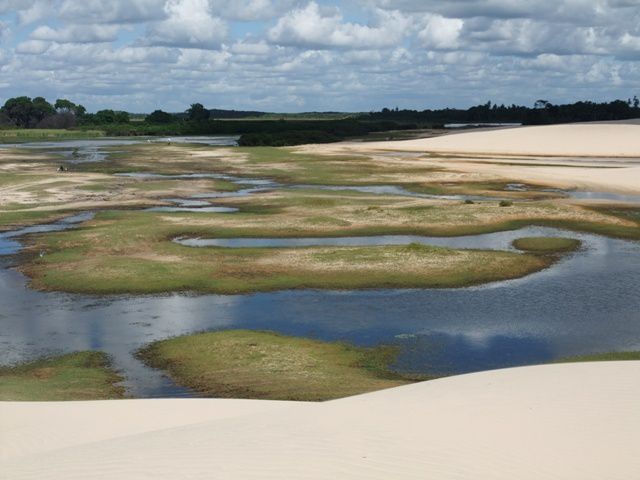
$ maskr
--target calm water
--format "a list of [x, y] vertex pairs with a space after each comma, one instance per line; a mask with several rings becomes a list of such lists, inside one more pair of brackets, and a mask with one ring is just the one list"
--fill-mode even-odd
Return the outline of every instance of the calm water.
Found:
[[238, 136], [186, 136], [182, 137], [122, 137], [73, 140], [31, 142], [16, 144], [0, 144], [0, 148], [20, 148], [40, 150], [49, 153], [60, 155], [65, 162], [74, 164], [104, 161], [109, 153], [116, 153], [111, 147], [132, 145], [142, 143], [181, 143], [200, 144], [210, 146], [237, 146]]
[[[436, 237], [413, 235], [386, 235], [345, 237], [271, 238], [174, 238], [174, 242], [184, 246], [193, 247], [257, 248], [279, 248], [325, 246], [370, 246], [419, 244], [464, 249], [516, 250], [511, 245], [514, 239], [530, 236], [560, 237], [565, 236], [578, 237], [575, 233], [556, 229], [537, 227], [530, 227], [512, 231], [498, 232], [478, 235], [454, 237]], [[593, 239], [587, 238], [588, 243]]]
[[405, 196], [419, 198], [446, 200], [457, 200], [462, 201], [466, 200], [479, 201], [498, 200], [502, 198], [494, 197], [471, 195], [443, 195], [429, 194], [413, 192], [401, 186], [393, 185], [338, 186], [326, 185], [294, 185], [288, 188], [299, 189], [315, 189], [331, 191], [349, 191], [379, 195], [390, 195]]
[[[329, 340], [345, 340], [365, 346], [387, 343], [398, 345], [401, 352], [395, 367], [403, 371], [430, 373], [457, 373], [542, 362], [569, 355], [640, 348], [640, 243], [609, 239], [593, 235], [579, 235], [548, 229], [527, 228], [521, 231], [438, 240], [455, 247], [459, 242], [478, 247], [507, 247], [512, 239], [524, 235], [568, 235], [581, 238], [584, 248], [549, 269], [521, 279], [465, 289], [340, 291], [307, 290], [232, 296], [222, 295], [109, 296], [105, 297], [39, 292], [26, 288], [24, 276], [7, 268], [0, 269], [0, 327], [1, 363], [11, 363], [45, 354], [88, 349], [104, 350], [113, 356], [116, 367], [123, 371], [130, 394], [140, 396], [182, 396], [190, 393], [174, 385], [159, 372], [145, 367], [133, 357], [132, 352], [151, 341], [199, 331], [232, 328], [266, 329]], [[0, 235], [0, 249], [6, 253], [16, 252], [15, 234]], [[69, 227], [69, 222], [52, 225], [53, 230]], [[4, 267], [12, 260], [5, 256]]]

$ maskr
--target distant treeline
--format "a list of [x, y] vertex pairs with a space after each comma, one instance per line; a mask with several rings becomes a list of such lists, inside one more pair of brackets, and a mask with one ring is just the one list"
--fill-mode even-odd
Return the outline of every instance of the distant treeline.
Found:
[[145, 117], [137, 115], [133, 120], [128, 112], [107, 109], [91, 114], [81, 105], [66, 99], [58, 99], [52, 104], [42, 97], [23, 97], [9, 98], [0, 109], [0, 128], [27, 128], [100, 129], [110, 136], [131, 136], [228, 135], [240, 135], [239, 143], [246, 146], [261, 145], [281, 146], [308, 143], [326, 143], [354, 137], [361, 137], [373, 132], [422, 128], [440, 128], [449, 123], [508, 123], [543, 124], [590, 121], [619, 120], [640, 117], [640, 102], [637, 97], [626, 101], [618, 100], [607, 103], [581, 102], [563, 105], [554, 105], [544, 100], [538, 100], [533, 107], [496, 105], [490, 102], [467, 109], [413, 110], [386, 109], [366, 114], [342, 115], [334, 112], [330, 115], [317, 114], [317, 118], [309, 118], [307, 114], [298, 116], [293, 115], [285, 120], [269, 120], [274, 114], [256, 111], [210, 110], [195, 102], [183, 113], [172, 113], [156, 110]]
[[419, 125], [431, 125], [438, 124], [443, 125], [453, 123], [519, 123], [530, 125], [594, 121], [621, 120], [640, 117], [640, 100], [635, 96], [627, 101], [617, 100], [606, 103], [598, 103], [587, 101], [582, 101], [571, 104], [555, 105], [545, 100], [537, 100], [533, 108], [515, 105], [506, 106], [494, 104], [490, 102], [467, 109], [411, 110], [390, 109], [386, 108], [379, 112], [372, 112], [360, 118], [367, 118], [373, 120], [383, 120], [399, 122], [410, 122]]

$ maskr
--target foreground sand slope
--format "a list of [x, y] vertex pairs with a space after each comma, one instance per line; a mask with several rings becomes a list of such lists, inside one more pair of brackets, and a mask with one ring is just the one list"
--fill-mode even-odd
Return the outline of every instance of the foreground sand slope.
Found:
[[[25, 448], [8, 456], [3, 463], [4, 476], [13, 479], [171, 479], [194, 478], [238, 479], [504, 479], [544, 479], [589, 480], [637, 478], [640, 467], [640, 362], [607, 362], [540, 366], [485, 372], [411, 385], [330, 402], [316, 404], [280, 403], [261, 412], [248, 408], [244, 415], [233, 409], [236, 400], [212, 400], [209, 408], [206, 401], [178, 400], [173, 408], [203, 413], [201, 423], [177, 426], [168, 414], [157, 415], [155, 429], [136, 434], [120, 416], [116, 422], [112, 416], [113, 409], [125, 404], [134, 416], [141, 411], [136, 405], [153, 405], [157, 400], [100, 402], [95, 409], [91, 426], [96, 434], [89, 442], [55, 449], [24, 437], [36, 436], [35, 423], [43, 435], [77, 436], [88, 428], [83, 411], [72, 403], [55, 406], [68, 422], [53, 421], [41, 415], [47, 404], [0, 404], [3, 422], [12, 418], [12, 428], [2, 430], [3, 450], [17, 438]], [[218, 418], [211, 419], [211, 404], [223, 407]], [[121, 427], [122, 436], [113, 435]]]

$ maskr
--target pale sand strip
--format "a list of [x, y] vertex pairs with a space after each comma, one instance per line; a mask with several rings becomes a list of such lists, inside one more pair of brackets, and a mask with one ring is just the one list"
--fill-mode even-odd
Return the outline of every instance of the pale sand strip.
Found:
[[598, 124], [576, 124], [513, 128], [455, 133], [438, 137], [404, 141], [374, 142], [349, 142], [299, 147], [301, 151], [330, 154], [347, 154], [351, 153], [376, 155], [376, 161], [383, 161], [379, 153], [397, 152], [398, 157], [418, 152], [437, 154], [423, 159], [426, 164], [462, 172], [484, 174], [525, 183], [535, 182], [565, 188], [633, 193], [640, 193], [640, 125], [612, 123]]
[[[581, 168], [562, 166], [539, 166], [517, 165], [518, 161], [514, 161], [509, 165], [502, 165], [486, 162], [471, 163], [454, 160], [448, 164], [458, 171], [472, 173], [481, 173], [499, 177], [509, 180], [518, 180], [524, 183], [551, 185], [558, 188], [591, 191], [601, 191], [636, 194], [640, 194], [640, 166], [631, 166], [625, 165], [618, 168], [594, 168], [586, 165]], [[522, 163], [529, 163], [523, 160]]]
[[[91, 428], [110, 432], [105, 440], [44, 453], [40, 451], [4, 462], [3, 474], [12, 479], [168, 479], [197, 478], [236, 479], [433, 479], [608, 480], [637, 478], [640, 467], [640, 362], [608, 362], [541, 366], [493, 371], [426, 382], [331, 402], [302, 406], [296, 404], [262, 412], [211, 420], [204, 415], [200, 424], [168, 428], [168, 414], [157, 419], [156, 430], [135, 435], [109, 415], [114, 402], [102, 402]], [[64, 413], [69, 426], [36, 419], [45, 434], [51, 429], [64, 428], [64, 435], [75, 435], [87, 425], [78, 425], [76, 406], [71, 402]], [[17, 418], [27, 426], [33, 422], [13, 404], [1, 405], [4, 418]], [[206, 401], [180, 400], [184, 410], [206, 410]], [[2, 444], [7, 445], [22, 434], [19, 428], [3, 433]], [[121, 426], [124, 435], [115, 439], [113, 423]], [[156, 400], [140, 401], [151, 406]]]
[[431, 138], [402, 141], [378, 142], [364, 144], [373, 148], [384, 148], [393, 150], [459, 153], [478, 153], [504, 155], [525, 155], [591, 157], [627, 157], [640, 158], [640, 125], [597, 123], [596, 124], [570, 124], [543, 126], [533, 126], [468, 132]]

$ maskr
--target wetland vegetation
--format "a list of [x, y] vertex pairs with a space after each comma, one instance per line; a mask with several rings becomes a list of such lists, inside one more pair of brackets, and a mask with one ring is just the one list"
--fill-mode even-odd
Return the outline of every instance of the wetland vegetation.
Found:
[[577, 250], [581, 244], [579, 240], [567, 238], [547, 237], [527, 237], [514, 240], [513, 244], [515, 248], [525, 251], [545, 254], [550, 253], [563, 253]]
[[[226, 248], [191, 249], [170, 241], [178, 237], [232, 238], [237, 237], [275, 238], [398, 235], [460, 236], [520, 228], [529, 225], [543, 225], [640, 239], [639, 221], [633, 209], [588, 208], [554, 200], [558, 193], [508, 190], [504, 181], [463, 177], [423, 158], [408, 158], [326, 155], [277, 148], [235, 149], [187, 145], [143, 144], [105, 146], [106, 160], [74, 165], [68, 173], [56, 175], [47, 172], [57, 160], [54, 153], [37, 152], [33, 158], [23, 151], [9, 150], [1, 163], [9, 173], [0, 187], [10, 201], [0, 205], [0, 229], [57, 218], [73, 210], [101, 210], [94, 219], [77, 229], [30, 237], [31, 252], [42, 252], [19, 266], [38, 288], [88, 293], [150, 293], [181, 291], [229, 293], [298, 288], [354, 289], [359, 288], [458, 287], [520, 277], [550, 266], [552, 259], [533, 254], [486, 250], [460, 250], [422, 245], [388, 245], [345, 247], [271, 248], [232, 249]], [[326, 185], [364, 186], [372, 184], [407, 188], [406, 196], [322, 188]], [[197, 197], [196, 208], [177, 208], [177, 212], [138, 211], [153, 206], [172, 205], [171, 199]], [[512, 199], [510, 208], [501, 208], [495, 200], [461, 201], [459, 195], [489, 196], [502, 195]], [[271, 179], [245, 195], [241, 191], [255, 178]], [[132, 172], [147, 173], [140, 176], [112, 175]]]
[[50, 401], [73, 400], [91, 400], [121, 398], [124, 396], [124, 388], [116, 384], [123, 379], [111, 368], [108, 356], [101, 352], [89, 351], [83, 351], [60, 356], [42, 359], [12, 367], [0, 367], [0, 401]]
[[345, 343], [325, 342], [311, 339], [291, 337], [271, 332], [239, 330], [203, 333], [155, 342], [139, 351], [139, 356], [150, 365], [167, 371], [177, 383], [193, 389], [202, 395], [213, 397], [252, 398], [279, 400], [320, 401], [344, 397], [406, 384], [416, 380], [391, 372], [388, 367], [395, 357], [396, 351], [391, 347], [359, 348]]
[[[319, 326], [321, 340], [349, 339], [358, 347], [342, 345], [328, 357], [360, 358], [344, 374], [361, 376], [358, 385], [406, 382], [407, 378], [387, 377], [386, 368], [361, 370], [363, 347], [385, 343], [401, 346], [400, 365], [423, 365], [406, 371], [431, 372], [432, 363], [421, 359], [442, 347], [405, 335], [442, 318], [447, 326], [484, 311], [487, 301], [492, 307], [483, 324], [494, 322], [494, 310], [502, 308], [500, 317], [517, 323], [521, 306], [533, 301], [504, 294], [500, 283], [485, 289], [440, 290], [531, 276], [535, 301], [542, 297], [557, 306], [549, 287], [539, 284], [546, 274], [529, 275], [549, 268], [565, 273], [575, 267], [574, 257], [594, 258], [603, 252], [589, 232], [610, 237], [640, 239], [640, 210], [636, 204], [581, 202], [548, 185], [525, 185], [506, 178], [457, 171], [446, 157], [380, 152], [368, 154], [319, 153], [310, 148], [244, 148], [172, 143], [133, 142], [100, 144], [99, 155], [86, 161], [66, 145], [0, 149], [0, 231], [52, 221], [80, 212], [91, 212], [72, 228], [26, 229], [21, 257], [10, 259], [38, 290], [104, 294], [141, 294], [175, 292], [234, 294], [202, 297], [193, 296], [123, 297], [104, 297], [107, 307], [97, 306], [94, 296], [72, 296], [71, 305], [88, 303], [77, 309], [56, 303], [71, 318], [83, 318], [56, 331], [62, 337], [75, 337], [78, 326], [91, 325], [90, 343], [81, 348], [96, 348], [113, 355], [135, 393], [176, 392], [175, 386], [149, 387], [137, 385], [136, 374], [154, 376], [129, 354], [151, 340], [218, 328], [272, 329], [306, 338]], [[338, 322], [328, 303], [343, 313], [353, 302], [366, 314], [354, 322], [368, 323], [374, 314], [366, 308], [373, 304], [384, 318], [364, 335], [336, 333], [356, 327]], [[37, 309], [63, 297], [55, 293], [29, 292], [20, 308]], [[525, 361], [548, 361], [556, 357], [532, 341], [524, 350], [534, 352]], [[468, 371], [468, 365], [449, 367], [450, 359], [434, 361], [437, 374]], [[24, 288], [17, 273], [6, 271], [7, 298], [17, 296], [11, 287]], [[228, 242], [198, 249], [175, 239]], [[0, 234], [10, 253], [19, 250], [13, 233]], [[232, 396], [251, 390], [247, 384], [225, 386]], [[50, 386], [39, 381], [27, 388], [24, 398]], [[181, 382], [205, 393], [205, 387], [191, 384], [199, 374], [194, 365], [191, 380]], [[386, 296], [402, 288], [438, 290], [402, 290], [398, 302]], [[238, 314], [227, 312], [227, 302], [243, 306]], [[480, 363], [476, 357], [472, 364], [492, 368], [506, 363]], [[198, 321], [191, 327], [188, 321], [192, 304]], [[153, 315], [138, 313], [138, 298]], [[297, 324], [299, 318], [312, 319], [313, 328]], [[29, 334], [37, 337], [50, 328], [40, 326]], [[190, 341], [174, 339], [168, 346], [190, 345]], [[259, 390], [257, 396], [289, 394]], [[575, 256], [561, 256], [579, 246], [584, 245]], [[624, 322], [629, 316], [625, 309], [617, 320]], [[263, 245], [236, 246], [254, 240]], [[281, 291], [254, 295], [238, 295], [261, 291]], [[184, 211], [156, 211], [177, 206]], [[109, 341], [125, 342], [129, 351]], [[307, 350], [306, 340], [300, 340], [300, 350]], [[575, 306], [562, 315], [571, 318]], [[508, 208], [500, 207], [500, 201], [511, 202]], [[561, 231], [530, 226], [557, 227]], [[57, 174], [59, 164], [68, 169]], [[349, 393], [333, 385], [335, 392]], [[620, 253], [622, 241], [613, 250]], [[26, 369], [23, 377], [33, 380]], [[40, 318], [42, 312], [28, 314]]]

